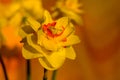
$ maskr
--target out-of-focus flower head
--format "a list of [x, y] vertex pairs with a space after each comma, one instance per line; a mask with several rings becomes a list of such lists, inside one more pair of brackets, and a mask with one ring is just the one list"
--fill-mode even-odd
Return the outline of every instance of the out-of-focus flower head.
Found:
[[[16, 44], [19, 39], [18, 35], [17, 37], [18, 31], [18, 30], [21, 24], [24, 22], [25, 16], [30, 16], [37, 20], [41, 19], [42, 18], [44, 9], [43, 9], [42, 5], [42, 1], [40, 0], [7, 0], [9, 2], [6, 2], [6, 0], [3, 0], [1, 1], [0, 2], [0, 24], [2, 24], [1, 26], [3, 27], [4, 26], [3, 30], [1, 31], [0, 32], [3, 32], [3, 35], [5, 39], [4, 38], [5, 42], [4, 40], [6, 46], [10, 48], [14, 48], [12, 47], [16, 46]], [[6, 25], [3, 25], [3, 21], [4, 23]], [[11, 38], [10, 36], [11, 33]], [[9, 30], [9, 34], [8, 32]]]
[[7, 26], [12, 26], [16, 27], [20, 26], [21, 22], [24, 21], [24, 16], [28, 16], [28, 15], [33, 17], [34, 18], [38, 20], [38, 19], [42, 18], [43, 14], [43, 10], [44, 10], [42, 6], [42, 1], [40, 0], [7, 0], [10, 2], [3, 2], [4, 0], [0, 2], [0, 12], [1, 10], [0, 16], [1, 16], [7, 20]]
[[52, 8], [53, 12], [52, 16], [56, 18], [57, 17], [66, 16], [70, 18], [71, 20], [80, 25], [84, 24], [83, 23], [82, 19], [80, 15], [80, 14], [84, 13], [82, 12], [84, 11], [79, 8], [83, 6], [81, 5], [83, 4], [79, 3], [79, 0], [57, 0], [56, 5]]
[[16, 25], [15, 24], [18, 26], [18, 24], [19, 24], [22, 22], [20, 21], [24, 19], [24, 16], [28, 16], [27, 15], [31, 16], [36, 19], [38, 19], [42, 18], [43, 14], [43, 10], [44, 10], [42, 6], [42, 1], [40, 0], [16, 0], [12, 1], [8, 6], [7, 4], [8, 9], [4, 11], [5, 15], [5, 17], [9, 19], [9, 23], [12, 24]]
[[49, 70], [55, 70], [61, 67], [64, 62], [66, 58], [73, 59], [75, 59], [76, 55], [73, 48], [72, 49], [72, 45], [76, 44], [80, 42], [79, 38], [74, 34], [75, 30], [74, 26], [73, 26], [68, 17], [63, 17], [55, 21], [52, 20], [51, 16], [48, 11], [44, 11], [44, 19], [43, 23], [40, 24], [40, 23], [30, 17], [26, 18], [26, 22], [24, 26], [22, 26], [20, 30], [20, 34], [22, 38], [22, 41], [20, 42], [24, 43], [24, 44], [22, 48], [22, 52], [23, 56], [27, 59], [38, 58], [39, 60], [39, 61], [43, 67]]

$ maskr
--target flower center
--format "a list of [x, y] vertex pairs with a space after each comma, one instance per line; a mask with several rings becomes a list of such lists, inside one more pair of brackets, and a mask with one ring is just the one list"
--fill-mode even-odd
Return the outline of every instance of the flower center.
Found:
[[43, 31], [45, 32], [47, 36], [49, 36], [53, 38], [60, 36], [64, 31], [64, 27], [61, 28], [63, 29], [57, 29], [55, 28], [56, 22], [52, 22], [54, 23], [49, 23], [46, 25], [45, 23], [42, 27]]

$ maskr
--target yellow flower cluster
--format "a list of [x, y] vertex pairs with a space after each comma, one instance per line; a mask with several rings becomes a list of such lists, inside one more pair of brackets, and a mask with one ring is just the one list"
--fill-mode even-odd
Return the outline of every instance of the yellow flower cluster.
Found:
[[[43, 9], [42, 5], [42, 1], [40, 0], [5, 0], [5, 1], [3, 0], [1, 1], [0, 2], [0, 44], [4, 44], [5, 45], [9, 48], [11, 48], [11, 49], [17, 45], [19, 45], [19, 41], [18, 43], [19, 39], [18, 32], [19, 27], [23, 24], [25, 16], [30, 16], [37, 20], [41, 19], [42, 18], [44, 9]], [[12, 32], [13, 33], [8, 33], [8, 30], [10, 32], [11, 30]], [[9, 30], [7, 29], [11, 29]], [[3, 38], [4, 36], [4, 40]], [[13, 38], [10, 38], [11, 37]]]
[[22, 36], [22, 41], [20, 42], [24, 43], [23, 47], [22, 48], [22, 52], [23, 56], [27, 59], [38, 58], [39, 60], [39, 61], [43, 67], [49, 70], [55, 70], [61, 67], [64, 62], [66, 58], [73, 59], [75, 59], [76, 55], [73, 48], [72, 49], [72, 45], [76, 44], [80, 42], [79, 38], [74, 34], [75, 30], [74, 27], [70, 21], [68, 17], [63, 17], [55, 21], [52, 20], [51, 16], [48, 11], [44, 11], [43, 20], [45, 20], [41, 23], [40, 23], [32, 18], [27, 16], [25, 25], [21, 27], [20, 32], [21, 38]]
[[70, 18], [71, 20], [80, 25], [84, 24], [83, 23], [82, 19], [80, 15], [80, 14], [84, 13], [82, 12], [84, 11], [79, 8], [82, 7], [82, 4], [79, 3], [79, 0], [59, 0], [55, 3], [57, 4], [52, 8], [53, 12], [53, 17], [64, 16], [66, 16]]
[[[0, 9], [2, 9], [2, 12], [0, 14], [3, 14], [1, 15], [5, 17], [3, 18], [5, 18], [9, 21], [7, 22], [9, 26], [10, 25], [17, 27], [15, 26], [20, 26], [22, 19], [23, 21], [24, 16], [31, 16], [35, 18], [36, 19], [40, 19], [43, 15], [42, 14], [44, 9], [43, 9], [41, 0], [14, 0], [8, 3], [9, 4], [4, 4], [0, 3], [0, 7], [2, 7]], [[7, 7], [7, 11], [6, 9]]]

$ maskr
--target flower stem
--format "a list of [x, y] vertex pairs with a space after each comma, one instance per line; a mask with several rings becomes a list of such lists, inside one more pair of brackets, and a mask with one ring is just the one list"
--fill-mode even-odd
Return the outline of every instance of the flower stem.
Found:
[[8, 80], [8, 78], [5, 66], [1, 55], [0, 53], [0, 61], [4, 72], [5, 80]]
[[30, 60], [27, 60], [27, 80], [30, 80]]
[[44, 71], [43, 80], [47, 80], [47, 69], [44, 68]]
[[52, 76], [52, 80], [56, 80], [56, 76], [57, 70], [54, 70]]

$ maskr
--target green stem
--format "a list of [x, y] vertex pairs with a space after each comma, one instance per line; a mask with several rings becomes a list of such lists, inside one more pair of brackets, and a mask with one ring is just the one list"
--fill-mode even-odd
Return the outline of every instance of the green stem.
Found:
[[56, 76], [57, 70], [54, 70], [52, 76], [52, 80], [56, 80]]
[[44, 71], [43, 80], [47, 80], [47, 69], [44, 68]]
[[5, 78], [5, 80], [8, 80], [8, 78], [5, 66], [1, 55], [0, 53], [0, 60], [3, 70]]
[[27, 60], [27, 80], [30, 80], [30, 60]]

